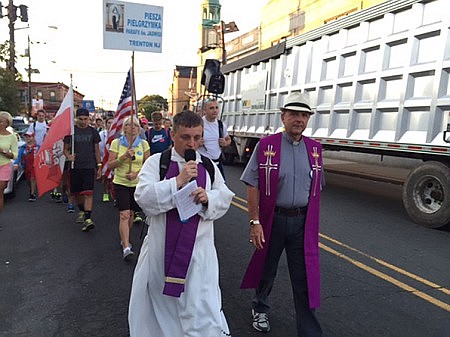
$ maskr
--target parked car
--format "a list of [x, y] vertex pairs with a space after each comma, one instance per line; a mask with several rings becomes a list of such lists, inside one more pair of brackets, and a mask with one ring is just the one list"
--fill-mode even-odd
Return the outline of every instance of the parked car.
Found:
[[[4, 191], [4, 195], [10, 195], [8, 196], [12, 197], [15, 195], [17, 184], [20, 180], [22, 177], [24, 173], [24, 168], [22, 164], [23, 163], [14, 164], [14, 160], [11, 160], [11, 178], [7, 185], [5, 190]], [[19, 136], [19, 133], [14, 130], [15, 129], [10, 127], [7, 129], [11, 132], [14, 132], [18, 139], [18, 146], [19, 148], [25, 143], [21, 136]], [[26, 132], [26, 128], [25, 131], [23, 132]]]
[[15, 132], [21, 136], [28, 130], [29, 125], [29, 121], [27, 117], [21, 116], [14, 116], [13, 118], [12, 127], [15, 131]]

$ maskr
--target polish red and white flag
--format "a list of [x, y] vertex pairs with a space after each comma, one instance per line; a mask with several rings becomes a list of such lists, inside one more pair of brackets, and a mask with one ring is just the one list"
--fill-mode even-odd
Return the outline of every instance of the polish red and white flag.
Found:
[[39, 197], [58, 186], [60, 184], [65, 161], [63, 138], [68, 135], [73, 135], [74, 129], [73, 94], [73, 89], [71, 85], [64, 99], [52, 122], [41, 146], [35, 157], [34, 162], [35, 174]]

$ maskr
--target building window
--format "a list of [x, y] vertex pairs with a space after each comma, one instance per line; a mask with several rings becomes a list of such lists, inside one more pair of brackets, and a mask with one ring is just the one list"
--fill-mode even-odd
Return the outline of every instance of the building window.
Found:
[[290, 14], [289, 19], [289, 30], [291, 33], [298, 34], [305, 26], [305, 12], [300, 10], [297, 10], [297, 11]]
[[56, 95], [55, 91], [50, 91], [49, 96], [50, 94], [50, 101], [52, 102], [56, 102]]

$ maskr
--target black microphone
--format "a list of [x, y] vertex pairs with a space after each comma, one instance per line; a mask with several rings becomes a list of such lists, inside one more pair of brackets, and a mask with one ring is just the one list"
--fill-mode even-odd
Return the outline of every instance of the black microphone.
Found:
[[[186, 162], [188, 162], [192, 160], [196, 161], [196, 154], [195, 150], [191, 149], [186, 149], [184, 154], [184, 158]], [[195, 178], [193, 176], [190, 180], [190, 182], [195, 180]]]
[[196, 159], [196, 153], [194, 149], [186, 149], [184, 154], [184, 158], [186, 162], [193, 160], [195, 161]]

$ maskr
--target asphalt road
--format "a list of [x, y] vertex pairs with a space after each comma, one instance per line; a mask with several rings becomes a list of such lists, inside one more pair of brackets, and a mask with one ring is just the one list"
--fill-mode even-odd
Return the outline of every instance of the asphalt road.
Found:
[[[450, 231], [426, 229], [411, 223], [401, 205], [401, 186], [330, 174], [322, 198], [321, 239], [322, 304], [317, 313], [327, 337], [367, 336], [424, 337], [443, 337], [448, 335], [450, 322], [450, 275], [448, 271]], [[90, 233], [83, 233], [75, 222], [75, 215], [65, 213], [65, 204], [55, 204], [47, 195], [33, 203], [27, 203], [26, 185], [21, 182], [16, 198], [7, 200], [4, 211], [0, 216], [0, 263], [0, 336], [64, 337], [79, 336], [128, 336], [127, 311], [134, 263], [123, 263], [117, 230], [118, 213], [111, 203], [100, 203], [100, 188], [97, 192], [93, 218], [98, 226]], [[226, 167], [228, 184], [237, 195], [227, 215], [216, 223], [216, 243], [219, 257], [224, 310], [233, 336], [264, 336], [250, 328], [250, 303], [253, 291], [239, 289], [239, 285], [252, 251], [248, 241], [245, 188], [238, 180], [242, 167]], [[283, 257], [271, 298], [272, 308], [270, 315], [272, 330], [268, 336], [277, 337], [295, 336], [294, 312], [286, 264]], [[134, 227], [131, 240], [137, 252], [140, 247], [140, 227]]]

